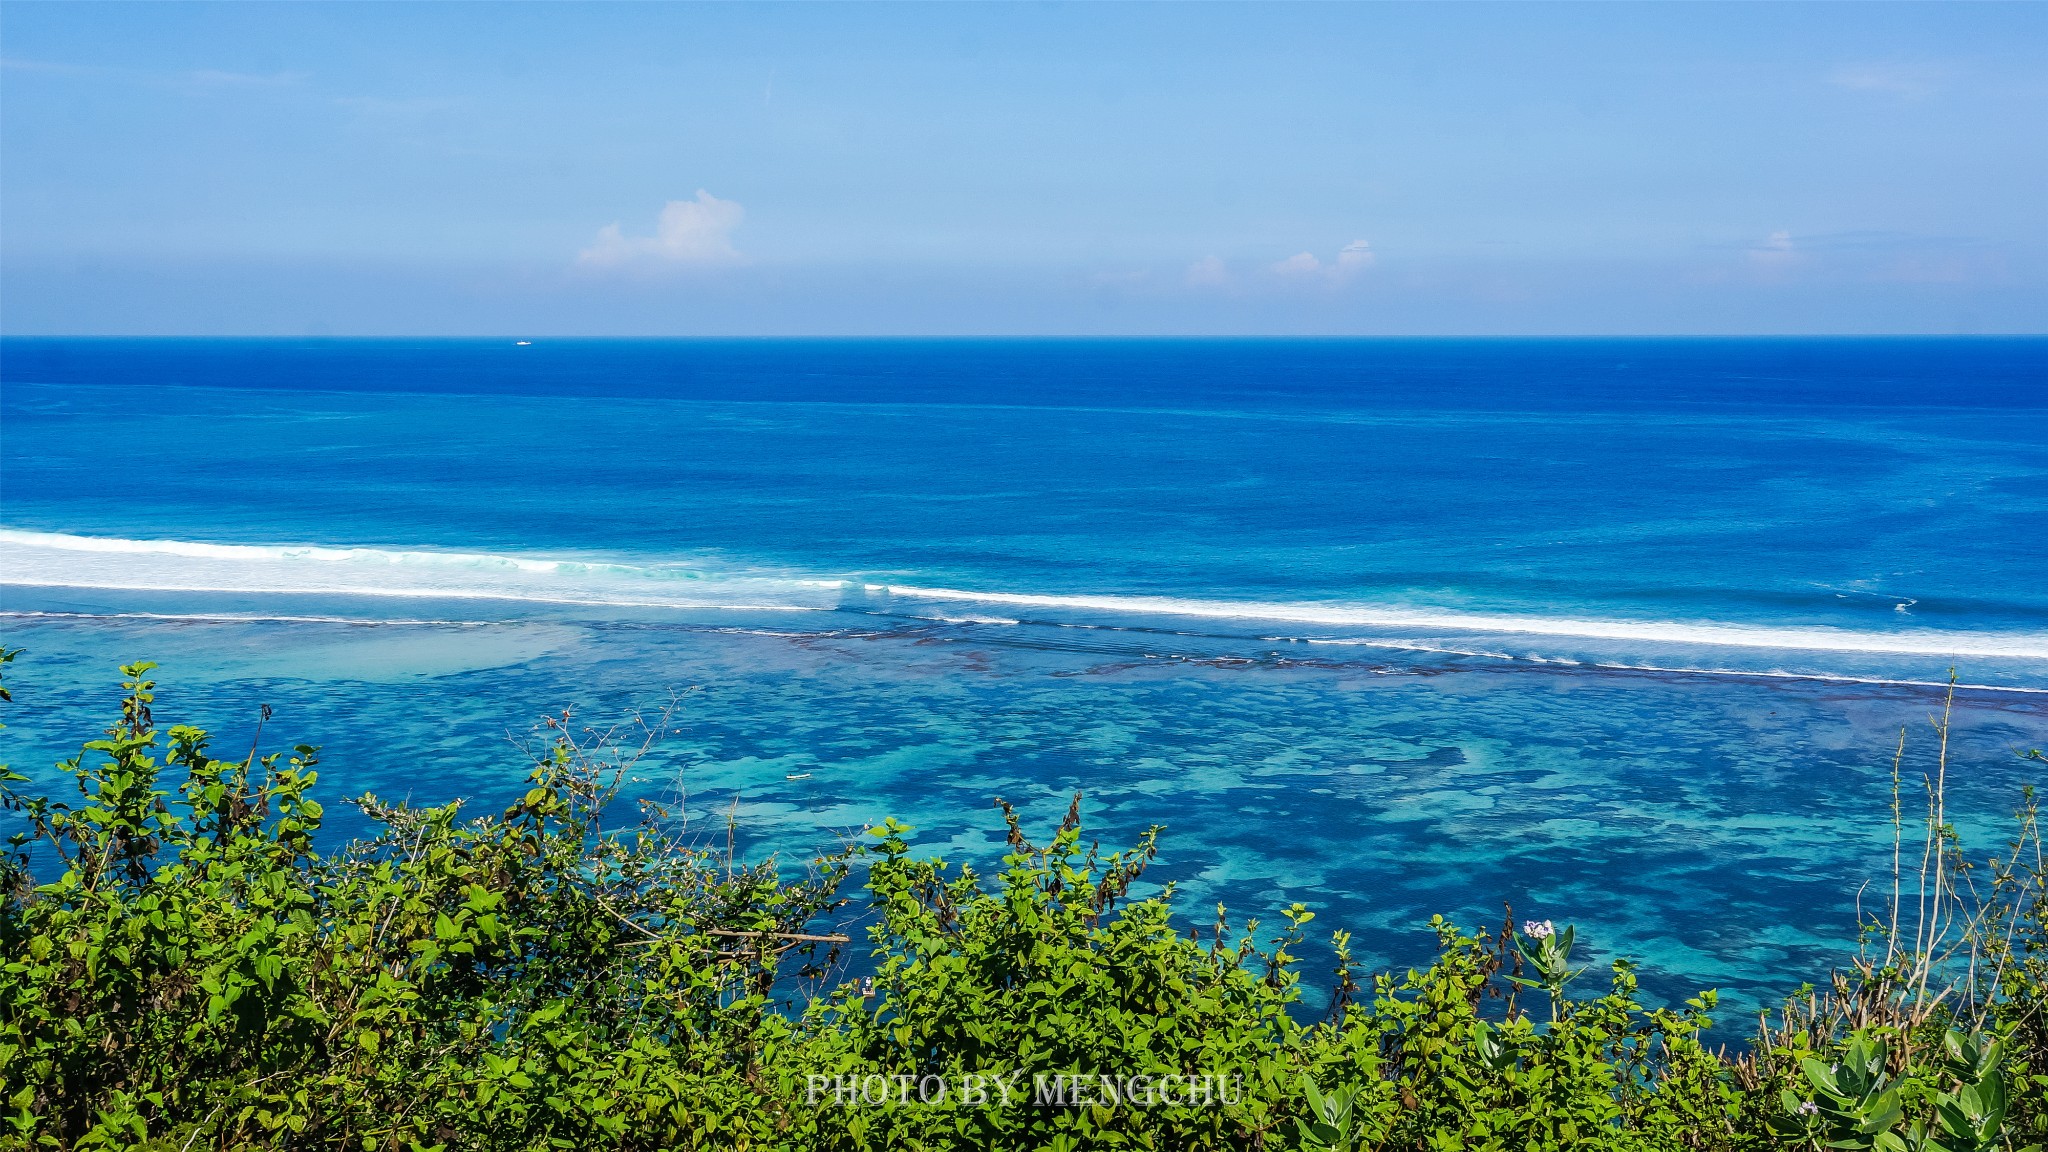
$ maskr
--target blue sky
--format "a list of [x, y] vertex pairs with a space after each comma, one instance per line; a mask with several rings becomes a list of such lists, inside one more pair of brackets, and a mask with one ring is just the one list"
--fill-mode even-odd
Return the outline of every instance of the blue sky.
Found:
[[116, 5], [11, 3], [0, 13], [0, 328], [12, 333], [509, 334], [2042, 332], [2048, 315], [2048, 5], [1086, 5]]

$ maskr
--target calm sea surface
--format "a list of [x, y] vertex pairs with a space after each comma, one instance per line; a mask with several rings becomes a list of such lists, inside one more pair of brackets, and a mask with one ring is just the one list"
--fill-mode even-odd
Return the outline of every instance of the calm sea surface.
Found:
[[[322, 743], [332, 792], [502, 804], [524, 776], [511, 736], [564, 705], [596, 724], [684, 695], [675, 733], [642, 766], [636, 791], [684, 789], [706, 826], [735, 799], [745, 844], [796, 859], [888, 814], [916, 825], [927, 850], [982, 864], [1000, 855], [997, 795], [1049, 826], [1075, 790], [1106, 845], [1166, 825], [1159, 880], [1178, 880], [1191, 921], [1222, 899], [1242, 918], [1302, 900], [1383, 964], [1418, 960], [1431, 912], [1492, 924], [1508, 900], [1519, 914], [1576, 923], [1600, 957], [1634, 956], [1660, 995], [1716, 985], [1746, 1004], [1822, 975], [1853, 948], [1856, 889], [1889, 864], [1891, 760], [1903, 725], [1909, 780], [1930, 765], [1941, 683], [1958, 677], [1953, 808], [1979, 857], [1994, 847], [2032, 769], [2015, 750], [2048, 746], [2048, 340], [305, 342], [8, 339], [0, 348], [0, 628], [19, 659], [0, 756], [41, 779], [110, 715], [121, 661], [158, 661], [161, 717], [217, 727], [224, 748], [246, 746], [260, 704], [277, 712], [264, 740]], [[331, 804], [337, 835], [361, 827]]]

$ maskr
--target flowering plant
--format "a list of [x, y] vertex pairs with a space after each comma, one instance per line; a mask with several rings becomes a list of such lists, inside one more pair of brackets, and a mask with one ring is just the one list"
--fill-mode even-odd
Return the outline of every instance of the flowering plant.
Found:
[[1552, 1024], [1559, 1020], [1565, 1002], [1565, 986], [1586, 969], [1571, 969], [1570, 957], [1573, 946], [1574, 928], [1568, 925], [1560, 931], [1549, 921], [1526, 921], [1514, 939], [1514, 947], [1533, 977], [1509, 976], [1513, 982], [1525, 987], [1544, 989], [1550, 997]]

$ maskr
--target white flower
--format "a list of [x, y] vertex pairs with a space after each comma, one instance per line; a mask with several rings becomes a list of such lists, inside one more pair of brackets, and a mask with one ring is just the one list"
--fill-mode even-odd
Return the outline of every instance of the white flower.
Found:
[[1819, 1110], [1816, 1103], [1809, 1100], [1801, 1103], [1798, 1108], [1798, 1112], [1803, 1115], [1812, 1115], [1817, 1114]]
[[1524, 923], [1522, 930], [1523, 935], [1533, 939], [1544, 939], [1553, 936], [1555, 931], [1552, 922], [1547, 920], [1540, 922], [1531, 920]]

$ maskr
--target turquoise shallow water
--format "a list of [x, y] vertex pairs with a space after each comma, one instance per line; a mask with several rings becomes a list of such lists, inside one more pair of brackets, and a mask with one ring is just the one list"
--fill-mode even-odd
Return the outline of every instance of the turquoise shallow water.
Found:
[[1178, 882], [1197, 920], [1217, 898], [1248, 916], [1303, 900], [1386, 964], [1417, 959], [1430, 912], [1493, 922], [1507, 900], [1521, 913], [1578, 924], [1599, 954], [1637, 956], [1661, 994], [1717, 985], [1747, 1003], [1822, 973], [1851, 947], [1856, 890], [1889, 862], [1890, 751], [1909, 727], [1908, 778], [1927, 767], [1938, 681], [1959, 669], [1953, 804], [1987, 850], [2030, 774], [2014, 750], [2048, 745], [2048, 442], [2040, 342], [1837, 343], [585, 345], [535, 368], [497, 345], [8, 342], [0, 347], [0, 606], [8, 644], [27, 648], [4, 754], [38, 774], [112, 707], [115, 663], [145, 657], [162, 664], [162, 715], [203, 720], [238, 747], [266, 702], [277, 738], [321, 742], [337, 789], [501, 803], [522, 775], [508, 737], [554, 706], [603, 722], [685, 690], [679, 730], [642, 767], [641, 792], [682, 787], [708, 830], [736, 795], [745, 845], [794, 857], [889, 814], [916, 824], [927, 848], [981, 861], [998, 854], [997, 794], [1050, 824], [1076, 789], [1107, 843], [1167, 825], [1158, 879]]

